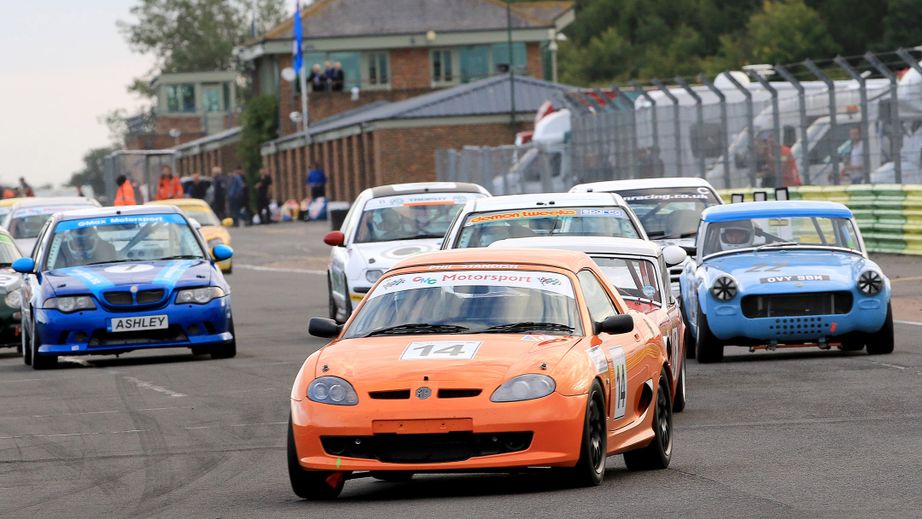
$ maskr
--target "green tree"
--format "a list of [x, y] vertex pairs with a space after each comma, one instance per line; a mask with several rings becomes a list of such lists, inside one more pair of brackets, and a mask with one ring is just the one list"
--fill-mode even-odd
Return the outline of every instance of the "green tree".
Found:
[[881, 41], [877, 48], [891, 50], [901, 47], [912, 47], [922, 44], [922, 6], [918, 0], [889, 0], [886, 14], [882, 21], [882, 36]]
[[761, 10], [751, 16], [747, 24], [745, 34], [735, 43], [748, 51], [748, 57], [756, 63], [789, 63], [802, 60], [809, 57], [825, 57], [835, 53], [836, 46], [818, 12], [805, 4], [803, 0], [765, 0]]
[[[278, 122], [278, 108], [275, 96], [269, 95], [262, 95], [251, 98], [246, 104], [241, 117], [241, 138], [236, 150], [249, 186], [254, 186], [258, 178], [259, 170], [262, 165], [261, 146], [263, 142], [273, 139], [277, 136]], [[251, 197], [255, 197], [255, 189], [250, 189]]]
[[[234, 67], [233, 48], [251, 36], [254, 24], [252, 6], [250, 0], [140, 0], [129, 10], [136, 20], [130, 22], [119, 21], [117, 25], [133, 51], [144, 54], [152, 54], [156, 59], [155, 67], [144, 77], [135, 79], [129, 90], [151, 96], [150, 78], [161, 72], [179, 72], [228, 70]], [[257, 0], [256, 5], [255, 33], [259, 34], [286, 18], [285, 0]]]
[[73, 173], [67, 185], [75, 187], [88, 185], [92, 187], [94, 194], [99, 195], [105, 192], [104, 175], [104, 158], [118, 149], [114, 146], [107, 146], [92, 149], [86, 152], [83, 157], [83, 167], [80, 171]]
[[[884, 31], [883, 26], [883, 19], [888, 10], [888, 0], [806, 0], [807, 4], [817, 11], [820, 17], [824, 22], [836, 46], [836, 53], [843, 55], [860, 55], [876, 45]], [[919, 5], [916, 1], [914, 11], [919, 11]]]

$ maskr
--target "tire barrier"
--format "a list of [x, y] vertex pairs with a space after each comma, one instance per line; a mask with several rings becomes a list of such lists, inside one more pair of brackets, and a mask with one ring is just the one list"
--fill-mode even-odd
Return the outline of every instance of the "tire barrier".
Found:
[[[849, 207], [853, 212], [864, 239], [866, 247], [869, 252], [911, 255], [922, 255], [922, 185], [880, 184], [861, 184], [846, 186], [802, 186], [789, 188], [789, 199], [839, 202]], [[730, 201], [732, 194], [742, 194], [747, 201], [753, 200], [753, 192], [765, 192], [768, 199], [774, 199], [774, 189], [747, 188], [743, 189], [718, 190], [725, 201]]]

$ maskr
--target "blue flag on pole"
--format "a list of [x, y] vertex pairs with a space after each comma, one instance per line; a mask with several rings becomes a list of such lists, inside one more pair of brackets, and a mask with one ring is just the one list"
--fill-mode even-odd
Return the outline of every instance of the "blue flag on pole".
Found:
[[294, 40], [293, 47], [293, 68], [296, 73], [300, 72], [301, 68], [303, 65], [303, 53], [302, 49], [303, 37], [303, 33], [302, 22], [300, 12], [300, 1], [296, 0], [296, 9], [294, 14], [293, 25]]

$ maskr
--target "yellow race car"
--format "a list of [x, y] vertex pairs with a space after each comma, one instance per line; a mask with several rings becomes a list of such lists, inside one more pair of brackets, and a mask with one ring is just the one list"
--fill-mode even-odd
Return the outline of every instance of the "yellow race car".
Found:
[[[220, 221], [209, 205], [204, 200], [191, 198], [189, 199], [173, 199], [148, 202], [146, 205], [171, 205], [179, 208], [190, 218], [194, 219], [201, 225], [200, 231], [208, 246], [209, 250], [213, 249], [216, 245], [224, 245], [231, 246], [231, 236], [225, 227], [233, 226], [233, 221], [230, 217]], [[232, 258], [218, 263], [223, 273], [232, 273]]]

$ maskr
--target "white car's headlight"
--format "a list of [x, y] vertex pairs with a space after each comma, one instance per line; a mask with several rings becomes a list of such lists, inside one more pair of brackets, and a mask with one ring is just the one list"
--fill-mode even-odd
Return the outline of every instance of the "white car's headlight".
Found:
[[181, 290], [177, 293], [176, 300], [176, 304], [205, 304], [216, 298], [224, 297], [226, 295], [224, 290], [219, 287], [211, 286], [199, 288]]
[[367, 270], [365, 275], [367, 282], [374, 283], [385, 273], [381, 270]]
[[19, 309], [21, 306], [21, 289], [14, 289], [7, 294], [3, 302], [10, 308]]
[[358, 402], [358, 398], [354, 389], [349, 382], [341, 378], [333, 376], [321, 376], [312, 381], [308, 387], [307, 396], [310, 400], [315, 402], [334, 405], [356, 405]]
[[719, 276], [714, 282], [711, 288], [712, 295], [717, 299], [721, 301], [728, 301], [734, 298], [737, 293], [737, 285], [734, 279], [728, 276]]
[[882, 275], [874, 270], [868, 270], [860, 274], [857, 281], [857, 287], [864, 295], [876, 295], [882, 290], [884, 283]]
[[77, 311], [96, 309], [96, 305], [92, 297], [88, 296], [65, 296], [63, 297], [53, 297], [45, 301], [44, 306], [45, 309], [56, 309], [64, 313], [71, 313]]
[[544, 397], [554, 392], [556, 385], [554, 379], [548, 376], [539, 374], [526, 374], [514, 378], [504, 383], [495, 390], [491, 397], [491, 401], [496, 402], [509, 402], [535, 399]]

